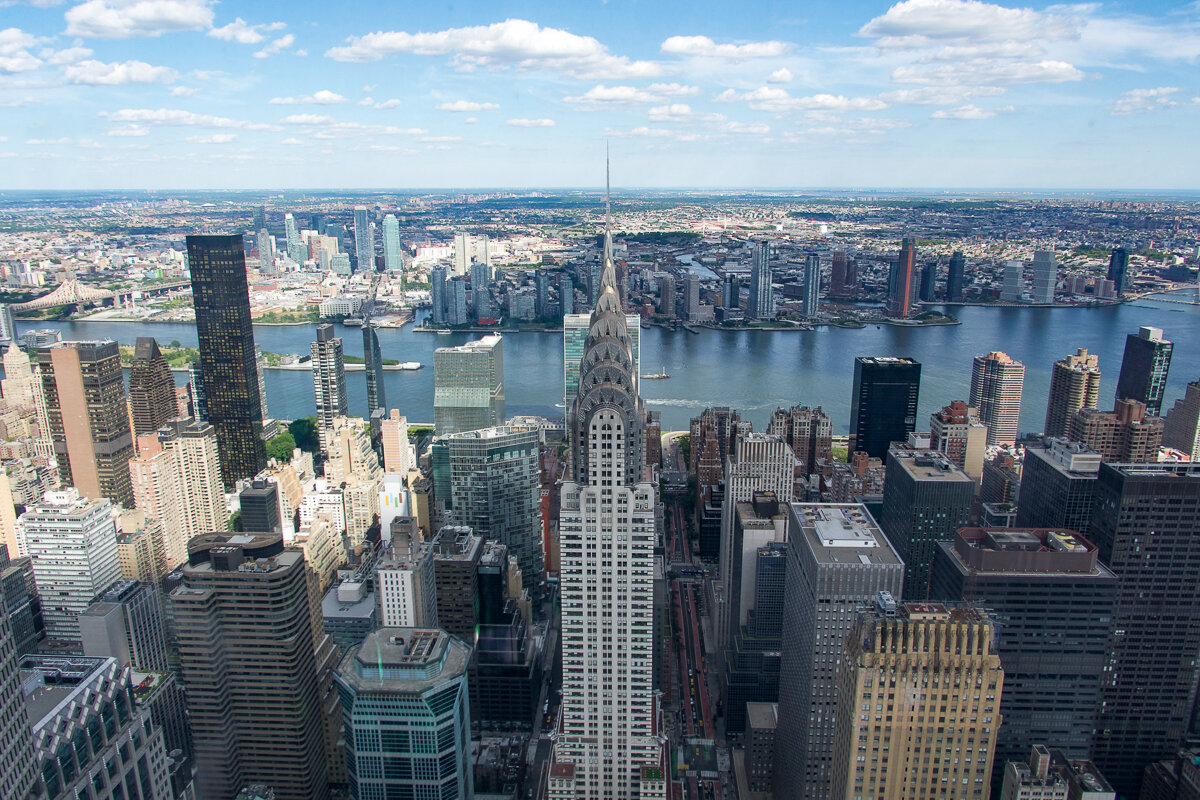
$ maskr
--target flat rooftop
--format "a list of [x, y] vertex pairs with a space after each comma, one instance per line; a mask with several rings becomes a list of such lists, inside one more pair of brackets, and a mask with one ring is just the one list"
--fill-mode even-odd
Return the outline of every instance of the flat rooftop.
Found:
[[926, 482], [930, 481], [952, 483], [973, 482], [973, 479], [938, 451], [911, 448], [906, 445], [894, 445], [889, 450], [888, 459], [893, 460], [915, 480]]
[[802, 537], [819, 563], [901, 564], [902, 562], [864, 504], [792, 503], [788, 537], [790, 542]]

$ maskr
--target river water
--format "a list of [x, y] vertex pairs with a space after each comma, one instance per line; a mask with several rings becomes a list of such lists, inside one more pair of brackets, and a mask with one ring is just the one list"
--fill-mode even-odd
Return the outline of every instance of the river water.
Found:
[[[962, 325], [918, 328], [870, 325], [861, 329], [820, 328], [805, 332], [733, 331], [702, 330], [699, 334], [653, 328], [642, 330], [642, 373], [669, 372], [670, 379], [642, 381], [642, 394], [650, 408], [661, 413], [664, 430], [686, 428], [689, 420], [708, 405], [734, 407], [760, 431], [775, 406], [822, 405], [831, 416], [836, 431], [847, 432], [855, 355], [912, 357], [923, 364], [918, 428], [928, 428], [928, 415], [955, 399], [967, 400], [973, 356], [999, 349], [1027, 365], [1019, 430], [1039, 433], [1043, 426], [1051, 365], [1080, 346], [1099, 354], [1102, 372], [1101, 408], [1111, 408], [1126, 335], [1147, 324], [1162, 327], [1175, 346], [1164, 412], [1183, 394], [1188, 382], [1200, 379], [1200, 307], [1143, 300], [1103, 309], [948, 306], [939, 308], [960, 318]], [[517, 333], [504, 336], [505, 376], [508, 414], [562, 415], [563, 357], [561, 333]], [[405, 328], [378, 330], [384, 358], [421, 362], [425, 367], [415, 372], [385, 371], [387, 403], [414, 421], [432, 422], [433, 375], [432, 354], [435, 347], [460, 344], [481, 336], [469, 333], [433, 334]], [[163, 346], [174, 340], [196, 347], [196, 330], [191, 324], [20, 321], [17, 330], [51, 327], [61, 329], [64, 339], [113, 339], [132, 345], [137, 336], [154, 336]], [[266, 377], [269, 411], [275, 418], [290, 419], [314, 413], [315, 404], [310, 372], [268, 370]], [[255, 341], [267, 351], [306, 354], [314, 337], [313, 326], [255, 326]], [[347, 372], [351, 413], [366, 414], [365, 373]], [[346, 354], [363, 355], [360, 328], [340, 329]]]

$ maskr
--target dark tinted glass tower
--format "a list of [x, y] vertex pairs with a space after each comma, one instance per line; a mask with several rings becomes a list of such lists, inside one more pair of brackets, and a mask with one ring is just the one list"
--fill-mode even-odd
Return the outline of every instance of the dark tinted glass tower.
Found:
[[919, 297], [921, 301], [931, 301], [934, 299], [937, 268], [937, 263], [930, 263], [923, 267], [921, 271]]
[[223, 483], [229, 488], [239, 479], [252, 477], [264, 467], [266, 459], [262, 431], [262, 414], [242, 238], [238, 235], [193, 235], [186, 238], [208, 421], [214, 426], [218, 439]]
[[1016, 521], [1017, 526], [1024, 528], [1049, 528], [1088, 531], [1092, 512], [1095, 484], [1102, 456], [1085, 445], [1060, 438], [1047, 438], [1044, 446], [1026, 446]]
[[1120, 578], [1109, 661], [1091, 757], [1122, 796], [1137, 797], [1144, 769], [1152, 762], [1173, 756], [1189, 731], [1197, 681], [1196, 655], [1200, 648], [1200, 604], [1195, 603], [1196, 577], [1200, 572], [1200, 536], [1196, 535], [1200, 512], [1200, 463], [1101, 465], [1089, 538], [1099, 547], [1101, 557]]
[[1107, 279], [1113, 282], [1115, 292], [1119, 295], [1125, 290], [1127, 282], [1128, 258], [1128, 252], [1122, 247], [1118, 247], [1112, 251], [1107, 274]]
[[1146, 326], [1140, 328], [1138, 334], [1128, 334], [1117, 386], [1116, 400], [1131, 399], [1144, 403], [1149, 416], [1160, 416], [1173, 349], [1173, 342], [1163, 339], [1163, 331], [1158, 328]]
[[277, 484], [263, 480], [254, 480], [252, 485], [243, 489], [239, 494], [241, 515], [241, 530], [254, 533], [282, 533]]
[[152, 433], [168, 421], [178, 416], [174, 383], [169, 364], [163, 356], [155, 340], [150, 337], [138, 337], [130, 371], [129, 394], [135, 437]]
[[[996, 744], [995, 765], [1022, 759], [1031, 742], [1054, 742], [1071, 757], [1084, 758], [1089, 754], [1117, 588], [1117, 577], [1099, 560], [1096, 546], [1075, 532], [1063, 530], [991, 528], [960, 529], [953, 541], [938, 542], [933, 568], [930, 599], [936, 601], [968, 602], [988, 610], [1000, 630], [996, 645], [1005, 674], [1000, 710], [1003, 718]], [[993, 784], [998, 787], [1004, 770], [993, 771]]]
[[965, 257], [961, 251], [956, 251], [951, 255], [947, 276], [947, 300], [952, 301], [962, 300], [964, 296]]
[[386, 402], [382, 355], [378, 337], [375, 328], [369, 324], [369, 320], [364, 320], [362, 329], [363, 333], [364, 353], [367, 392], [368, 420], [379, 409], [386, 409]]
[[883, 459], [892, 441], [904, 441], [914, 429], [917, 411], [921, 364], [912, 359], [889, 357], [857, 357], [855, 361], [854, 383], [851, 409], [850, 452], [865, 451], [872, 457]]

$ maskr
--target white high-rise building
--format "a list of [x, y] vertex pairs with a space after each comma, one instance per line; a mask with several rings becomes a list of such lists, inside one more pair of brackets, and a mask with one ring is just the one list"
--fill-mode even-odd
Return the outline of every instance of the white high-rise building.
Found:
[[377, 563], [376, 583], [380, 612], [381, 627], [437, 627], [437, 612], [433, 552], [429, 545], [415, 540], [405, 532], [397, 531], [381, 554]]
[[554, 744], [549, 789], [551, 800], [667, 797], [667, 750], [654, 683], [653, 601], [656, 486], [644, 480], [644, 423], [646, 411], [638, 393], [638, 376], [617, 288], [610, 233], [606, 230], [603, 273], [583, 358], [578, 392], [569, 411], [570, 468], [561, 492], [560, 532], [561, 564], [562, 706]]
[[204, 422], [174, 420], [155, 433], [138, 437], [138, 457], [130, 460], [130, 476], [136, 507], [161, 524], [167, 566], [169, 570], [187, 561], [187, 543], [192, 537], [226, 529], [229, 517], [220, 470], [217, 440], [213, 426]]
[[468, 274], [473, 254], [470, 234], [464, 233], [457, 233], [454, 240], [453, 275], [464, 275]]
[[805, 319], [815, 319], [818, 313], [821, 272], [820, 256], [816, 254], [808, 254], [803, 274], [802, 295], [802, 314]]
[[285, 233], [287, 254], [290, 259], [298, 264], [302, 264], [307, 258], [307, 249], [303, 244], [300, 237], [298, 228], [292, 213], [285, 213]]
[[733, 592], [739, 588], [731, 567], [735, 562], [735, 550], [740, 550], [740, 543], [735, 541], [735, 513], [737, 504], [752, 500], [755, 491], [774, 492], [778, 501], [783, 504], [792, 502], [795, 477], [795, 455], [782, 436], [764, 433], [748, 433], [737, 438], [734, 451], [726, 460], [726, 494], [722, 508], [720, 561], [721, 567], [719, 582], [721, 593], [717, 603], [716, 637], [720, 646], [729, 646], [731, 633], [738, 623], [731, 618]]
[[353, 217], [354, 225], [354, 235], [357, 264], [357, 271], [366, 272], [374, 270], [374, 251], [373, 240], [370, 223], [368, 217], [368, 211], [364, 206], [359, 206], [354, 209]]
[[334, 419], [348, 416], [348, 398], [346, 386], [342, 340], [334, 335], [334, 327], [330, 324], [320, 324], [316, 330], [317, 338], [310, 346], [316, 405], [317, 426], [322, 449], [328, 452], [328, 440], [334, 425]]
[[1023, 262], [1014, 260], [1005, 261], [1000, 299], [1007, 302], [1016, 302], [1020, 300], [1024, 289], [1023, 274]]
[[1057, 263], [1052, 252], [1044, 251], [1036, 251], [1033, 260], [1033, 303], [1053, 303], [1057, 279]]
[[770, 264], [770, 241], [761, 240], [754, 243], [748, 300], [745, 315], [748, 319], [768, 320], [774, 318], [776, 309], [772, 292], [772, 274]]
[[47, 639], [60, 642], [81, 643], [78, 617], [99, 593], [121, 577], [117, 547], [115, 522], [110, 502], [106, 499], [88, 500], [72, 488], [47, 492], [41, 502], [20, 516], [18, 539], [24, 542], [23, 555], [29, 555], [42, 606]]
[[384, 216], [383, 226], [384, 267], [390, 272], [403, 270], [402, 249], [400, 237], [398, 220], [392, 213]]

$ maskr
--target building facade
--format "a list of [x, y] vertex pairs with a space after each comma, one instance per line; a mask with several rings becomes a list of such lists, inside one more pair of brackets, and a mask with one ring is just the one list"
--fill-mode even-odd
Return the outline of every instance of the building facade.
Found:
[[856, 357], [850, 419], [850, 452], [863, 451], [872, 457], [884, 459], [892, 441], [904, 441], [909, 433], [915, 430], [921, 369], [920, 363], [908, 358], [882, 357]]
[[265, 465], [265, 445], [262, 439], [263, 412], [259, 390], [259, 380], [250, 310], [242, 236], [191, 235], [186, 238], [200, 357], [199, 366], [203, 381], [204, 417], [215, 429], [219, 445], [223, 484], [231, 489], [238, 479], [253, 478]]
[[318, 432], [323, 450], [328, 450], [328, 440], [336, 418], [348, 416], [349, 408], [346, 386], [342, 340], [334, 335], [334, 326], [326, 323], [317, 326], [316, 333], [317, 339], [310, 344]]
[[987, 426], [987, 445], [1013, 444], [1017, 436], [1025, 369], [1023, 365], [1000, 351], [974, 357], [968, 404], [978, 410], [980, 421]]
[[62, 482], [76, 488], [80, 494], [93, 499], [106, 498], [116, 504], [131, 507], [133, 503], [128, 467], [134, 448], [118, 345], [114, 340], [62, 342], [40, 350], [38, 355], [43, 394], [49, 423], [49, 433]]
[[178, 416], [174, 380], [168, 363], [159, 349], [157, 342], [152, 337], [138, 337], [130, 369], [129, 396], [134, 436], [140, 436], [155, 431], [169, 420]]
[[1087, 348], [1079, 348], [1076, 353], [1056, 361], [1052, 369], [1044, 433], [1048, 437], [1061, 437], [1066, 435], [1071, 417], [1081, 409], [1098, 407], [1101, 375], [1098, 355], [1088, 353]]
[[1148, 416], [1160, 417], [1173, 349], [1173, 342], [1164, 339], [1162, 329], [1143, 325], [1137, 334], [1128, 334], [1117, 384], [1116, 400], [1127, 399], [1138, 400], [1146, 405]]
[[775, 736], [775, 765], [787, 765], [774, 771], [774, 796], [820, 800], [831, 797], [830, 784], [835, 775], [834, 746], [837, 727], [839, 667], [844, 658], [842, 647], [862, 608], [881, 591], [897, 597], [902, 587], [905, 565], [863, 504], [802, 504], [791, 504], [788, 531], [788, 560], [782, 624], [783, 640], [778, 723]]
[[437, 348], [434, 352], [434, 418], [436, 435], [443, 435], [502, 425], [505, 419], [504, 367], [502, 337], [497, 334], [490, 334], [479, 340], [456, 347]]

